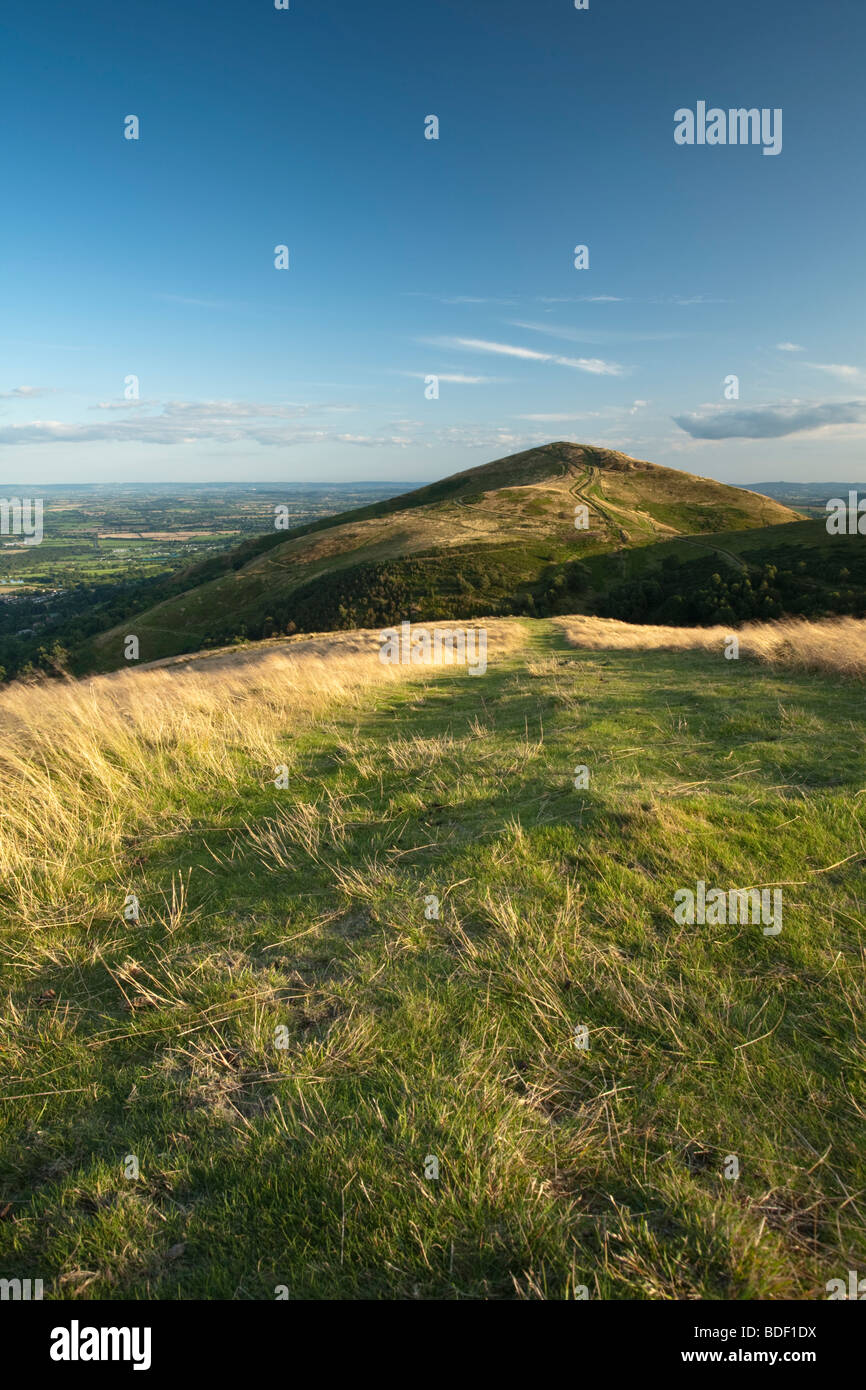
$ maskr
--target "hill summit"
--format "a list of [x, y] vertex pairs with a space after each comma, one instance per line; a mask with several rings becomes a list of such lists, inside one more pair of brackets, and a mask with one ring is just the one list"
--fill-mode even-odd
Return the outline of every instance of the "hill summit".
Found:
[[248, 637], [378, 626], [406, 618], [425, 620], [580, 610], [578, 599], [608, 582], [600, 570], [587, 568], [595, 559], [677, 538], [776, 526], [799, 519], [796, 512], [767, 497], [587, 444], [555, 441], [453, 474], [399, 496], [288, 531], [277, 531], [198, 565], [176, 578], [177, 593], [94, 639], [83, 659], [89, 669], [109, 669], [123, 664], [123, 638], [130, 631], [139, 636], [141, 660], [148, 661]]

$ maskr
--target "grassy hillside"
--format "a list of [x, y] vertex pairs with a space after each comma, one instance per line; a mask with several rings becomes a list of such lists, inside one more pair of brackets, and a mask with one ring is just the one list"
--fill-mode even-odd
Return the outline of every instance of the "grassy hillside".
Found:
[[[586, 576], [574, 567], [592, 557], [685, 534], [709, 534], [792, 522], [797, 514], [766, 497], [590, 446], [555, 443], [474, 468], [397, 498], [244, 544], [234, 555], [218, 557], [186, 576], [179, 592], [87, 643], [75, 669], [112, 669], [123, 664], [123, 639], [130, 631], [139, 637], [142, 661], [156, 659], [244, 636], [258, 638], [277, 632], [351, 629], [409, 618], [427, 620], [529, 611], [560, 575], [574, 607]], [[588, 507], [589, 529], [574, 529], [575, 507]]]
[[828, 535], [824, 522], [814, 520], [699, 537], [680, 537], [654, 545], [593, 557], [587, 561], [587, 580], [581, 604], [582, 610], [634, 622], [694, 624], [776, 619], [786, 616], [816, 617], [831, 614], [866, 617], [866, 549], [857, 535]]
[[[823, 1298], [826, 1280], [862, 1266], [864, 1247], [862, 789], [862, 685], [705, 651], [572, 650], [552, 623], [492, 623], [489, 672], [380, 666], [363, 636], [330, 647], [282, 644], [74, 685], [7, 691], [0, 702], [4, 799], [0, 823], [2, 1033], [0, 1277], [43, 1277], [48, 1298], [271, 1298], [284, 1285], [292, 1298], [519, 1299], [590, 1298]], [[784, 885], [784, 930], [770, 938], [756, 926], [676, 926], [673, 894], [700, 878], [721, 886]], [[129, 893], [140, 899], [138, 923], [122, 916]], [[729, 1154], [739, 1157], [739, 1180], [722, 1176]], [[587, 789], [574, 787], [577, 764], [591, 773]], [[288, 787], [273, 785], [278, 764], [288, 766]]]

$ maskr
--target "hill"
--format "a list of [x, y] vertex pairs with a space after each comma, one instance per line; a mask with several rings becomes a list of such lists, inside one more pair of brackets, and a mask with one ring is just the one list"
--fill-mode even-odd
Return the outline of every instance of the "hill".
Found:
[[[552, 622], [491, 623], [488, 672], [380, 665], [371, 632], [320, 643], [278, 642], [90, 680], [0, 693], [0, 764], [5, 792], [0, 829], [0, 978], [5, 1079], [0, 1102], [0, 1275], [45, 1280], [45, 1298], [72, 1299], [365, 1299], [824, 1299], [827, 1280], [859, 1267], [864, 1238], [862, 886], [862, 687], [838, 677], [722, 654], [721, 634], [682, 634], [697, 650], [663, 650], [681, 635], [576, 623], [570, 649]], [[782, 932], [771, 937], [754, 924], [683, 925], [674, 920], [675, 895], [700, 880], [727, 888], [782, 886]], [[853, 627], [813, 635], [808, 661], [849, 660]], [[787, 630], [774, 651], [755, 639], [758, 655], [788, 662], [798, 638]]]
[[816, 618], [829, 615], [866, 616], [866, 550], [859, 535], [829, 535], [824, 520], [811, 520], [703, 536], [679, 537], [652, 545], [601, 555], [587, 560], [589, 583], [581, 611], [632, 622], [688, 624], [727, 624], [792, 617]]
[[[130, 631], [139, 637], [141, 660], [153, 660], [241, 637], [258, 638], [277, 632], [336, 630], [394, 622], [404, 617], [425, 620], [538, 611], [569, 611], [588, 581], [584, 560], [685, 535], [702, 535], [789, 523], [798, 514], [766, 497], [593, 446], [553, 443], [480, 466], [391, 499], [250, 542], [183, 575], [171, 596], [93, 639], [81, 654], [77, 669], [110, 669], [123, 664], [123, 640]], [[575, 529], [575, 508], [587, 507], [588, 530]]]
[[864, 483], [842, 482], [795, 482], [775, 481], [750, 484], [750, 490], [763, 494], [810, 516], [826, 518], [826, 500], [833, 498], [847, 498], [850, 491], [856, 491], [862, 496], [866, 490]]

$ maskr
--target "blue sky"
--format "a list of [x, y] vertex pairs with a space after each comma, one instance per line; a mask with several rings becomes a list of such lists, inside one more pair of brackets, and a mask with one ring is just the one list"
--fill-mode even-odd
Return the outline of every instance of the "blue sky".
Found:
[[[861, 0], [738, 0], [689, 6], [674, 0], [592, 0], [586, 12], [567, 0], [369, 0], [294, 0], [285, 12], [268, 0], [10, 4], [2, 43], [4, 217], [0, 223], [0, 477], [1, 481], [430, 479], [555, 438], [586, 440], [725, 481], [861, 479], [866, 417], [863, 269], [866, 9]], [[679, 146], [673, 140], [675, 110], [708, 106], [783, 109], [783, 147], [776, 157], [753, 145]], [[124, 140], [124, 118], [139, 116], [140, 140]], [[290, 269], [274, 269], [274, 247], [289, 246]], [[575, 245], [589, 246], [589, 269], [574, 269]], [[439, 117], [439, 140], [425, 140], [425, 116]], [[439, 376], [439, 399], [425, 399], [425, 377]], [[127, 377], [138, 377], [140, 399], [124, 399]], [[727, 376], [739, 377], [739, 399], [725, 399]]]

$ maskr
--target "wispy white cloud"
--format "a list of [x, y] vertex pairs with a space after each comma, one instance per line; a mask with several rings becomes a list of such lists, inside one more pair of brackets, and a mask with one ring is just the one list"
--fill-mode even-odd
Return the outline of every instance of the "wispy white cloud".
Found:
[[594, 295], [592, 296], [568, 296], [564, 297], [536, 296], [536, 302], [550, 304], [581, 303], [620, 303], [629, 302], [626, 298], [612, 295]]
[[608, 412], [593, 411], [587, 412], [543, 413], [519, 414], [513, 418], [541, 423], [546, 422], [552, 423], [565, 422], [574, 420], [606, 418]]
[[573, 342], [600, 343], [654, 342], [671, 340], [688, 335], [676, 331], [662, 332], [646, 332], [623, 330], [598, 330], [568, 327], [549, 323], [520, 320], [509, 320], [508, 326], [522, 329]]
[[648, 302], [656, 304], [667, 304], [681, 306], [730, 303], [730, 299], [718, 298], [702, 295], [682, 296], [674, 295], [651, 298]]
[[457, 348], [469, 351], [496, 354], [527, 361], [544, 362], [596, 375], [622, 375], [625, 369], [617, 363], [613, 363], [597, 358], [574, 358], [543, 352], [517, 345], [472, 338], [453, 337], [423, 340], [441, 347]]
[[513, 418], [541, 423], [546, 422], [552, 423], [595, 419], [611, 420], [619, 417], [636, 415], [640, 409], [645, 408], [650, 402], [643, 400], [636, 400], [629, 406], [613, 406], [601, 410], [541, 413], [519, 414]]
[[441, 297], [440, 302], [447, 304], [456, 305], [469, 304], [473, 305], [488, 304], [511, 304], [515, 302], [513, 299], [502, 298], [498, 297], [484, 297], [460, 295], [456, 296]]
[[647, 303], [652, 304], [686, 306], [704, 304], [718, 304], [731, 302], [730, 300], [702, 295], [682, 296], [684, 295], [654, 296], [644, 299], [634, 299], [630, 296], [622, 296], [602, 294], [596, 295], [562, 296], [533, 296], [535, 302], [547, 304], [590, 303]]
[[39, 387], [26, 385], [22, 385], [5, 392], [0, 392], [0, 399], [26, 399], [40, 397], [59, 393], [60, 388], [46, 387]]
[[801, 352], [806, 350], [805, 348], [792, 342], [781, 342], [776, 344], [777, 350], [787, 352]]
[[503, 378], [486, 376], [473, 376], [459, 373], [433, 372], [399, 371], [399, 375], [415, 379], [426, 380], [428, 376], [435, 375], [440, 382], [463, 384], [489, 384], [503, 381]]
[[52, 442], [69, 443], [109, 442], [172, 445], [208, 441], [220, 443], [256, 443], [262, 445], [285, 445], [313, 441], [318, 438], [340, 438], [351, 441], [352, 436], [334, 436], [331, 431], [313, 428], [299, 429], [295, 423], [314, 413], [343, 410], [347, 407], [324, 404], [277, 405], [249, 402], [216, 400], [212, 401], [171, 401], [154, 411], [155, 402], [101, 402], [97, 407], [107, 418], [87, 422], [40, 420], [0, 427], [0, 444], [15, 445]]
[[842, 380], [853, 381], [860, 380], [865, 375], [860, 369], [852, 365], [842, 364], [831, 364], [807, 362], [803, 364], [812, 369], [821, 371], [837, 377]]
[[506, 305], [518, 303], [518, 297], [485, 296], [475, 295], [447, 295], [425, 291], [403, 291], [404, 297], [418, 297], [427, 299], [435, 302], [452, 305], [481, 305], [485, 304]]

